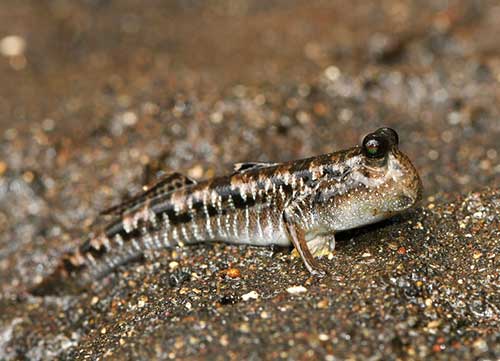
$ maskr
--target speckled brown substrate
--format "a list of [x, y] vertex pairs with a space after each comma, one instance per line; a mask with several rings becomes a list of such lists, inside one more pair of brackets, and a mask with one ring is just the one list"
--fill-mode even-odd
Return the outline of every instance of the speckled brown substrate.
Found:
[[26, 298], [3, 301], [2, 329], [9, 334], [4, 350], [34, 358], [56, 354], [64, 358], [109, 356], [134, 359], [163, 358], [167, 359], [227, 357], [234, 360], [254, 358], [283, 359], [319, 358], [338, 359], [353, 355], [385, 359], [409, 357], [422, 359], [430, 356], [493, 359], [499, 354], [498, 331], [500, 316], [500, 300], [498, 291], [500, 238], [500, 192], [485, 190], [447, 201], [426, 202], [424, 207], [389, 222], [344, 234], [340, 239], [334, 259], [322, 262], [331, 269], [331, 274], [319, 282], [311, 278], [298, 259], [290, 261], [288, 254], [255, 247], [215, 246], [194, 247], [177, 252], [165, 252], [139, 266], [128, 267], [99, 285], [100, 290], [87, 295], [63, 298]]
[[[93, 359], [106, 356], [112, 359], [246, 359], [340, 359], [372, 356], [376, 359], [435, 358], [460, 360], [500, 358], [499, 222], [500, 194], [500, 64], [498, 40], [492, 35], [500, 33], [499, 8], [496, 1], [359, 1], [347, 8], [342, 0], [325, 3], [234, 1], [212, 3], [151, 1], [139, 8], [137, 1], [58, 1], [50, 2], [5, 0], [0, 6], [0, 283], [0, 359]], [[52, 270], [60, 254], [83, 239], [99, 211], [138, 189], [160, 169], [180, 170], [198, 179], [226, 172], [233, 161], [286, 160], [353, 146], [367, 132], [385, 124], [399, 130], [403, 150], [415, 161], [427, 191], [421, 208], [385, 223], [341, 235], [334, 258], [323, 262], [332, 269], [320, 283], [310, 278], [299, 260], [290, 260], [287, 250], [213, 245], [149, 255], [145, 263], [130, 265], [80, 296], [30, 298], [24, 290]], [[18, 35], [27, 45], [12, 57], [13, 45], [1, 42], [9, 35]]]

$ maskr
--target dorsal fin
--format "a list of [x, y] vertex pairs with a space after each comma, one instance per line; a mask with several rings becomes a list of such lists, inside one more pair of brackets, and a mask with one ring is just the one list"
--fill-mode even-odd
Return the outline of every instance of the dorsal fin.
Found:
[[144, 191], [117, 205], [111, 207], [101, 212], [101, 215], [121, 215], [128, 210], [160, 194], [169, 193], [187, 186], [196, 184], [197, 183], [194, 179], [179, 173], [175, 172], [173, 173], [169, 173], [163, 176], [148, 186], [143, 187]]
[[274, 166], [279, 164], [280, 163], [254, 162], [243, 162], [241, 163], [235, 163], [234, 166], [234, 171], [237, 172], [248, 171], [246, 170], [255, 169], [269, 167]]

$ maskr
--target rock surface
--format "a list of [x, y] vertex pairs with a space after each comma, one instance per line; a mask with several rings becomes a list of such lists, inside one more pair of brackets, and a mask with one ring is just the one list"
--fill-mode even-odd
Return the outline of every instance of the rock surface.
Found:
[[[500, 8], [496, 1], [355, 1], [347, 7], [344, 1], [318, 2], [293, 1], [149, 2], [92, 0], [40, 2], [6, 0], [0, 6], [0, 210], [0, 360], [25, 359], [328, 359], [496, 359], [500, 358], [500, 50], [495, 34], [500, 33]], [[327, 152], [357, 144], [363, 135], [383, 124], [399, 131], [402, 145], [420, 171], [427, 192], [421, 205], [410, 212], [374, 226], [340, 234], [333, 258], [321, 260], [331, 272], [322, 280], [311, 279], [298, 259], [290, 258], [289, 250], [216, 245], [167, 250], [149, 255], [144, 262], [128, 265], [82, 294], [59, 297], [33, 297], [25, 291], [53, 269], [60, 254], [84, 238], [100, 210], [135, 192], [161, 169], [182, 171], [197, 179], [227, 172], [234, 161], [280, 161]]]

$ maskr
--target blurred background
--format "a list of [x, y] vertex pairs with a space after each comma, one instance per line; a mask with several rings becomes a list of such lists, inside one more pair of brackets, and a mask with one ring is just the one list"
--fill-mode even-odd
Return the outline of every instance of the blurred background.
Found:
[[38, 280], [51, 268], [61, 251], [71, 246], [69, 233], [81, 238], [99, 211], [135, 192], [159, 170], [179, 170], [199, 179], [227, 172], [233, 162], [245, 161], [281, 161], [333, 151], [358, 144], [363, 135], [383, 125], [398, 130], [402, 149], [410, 156], [423, 178], [426, 200], [500, 185], [500, 3], [495, 0], [468, 0], [284, 1], [218, 0], [199, 1], [65, 0], [1, 0], [0, 15], [0, 289], [11, 294], [18, 286]]

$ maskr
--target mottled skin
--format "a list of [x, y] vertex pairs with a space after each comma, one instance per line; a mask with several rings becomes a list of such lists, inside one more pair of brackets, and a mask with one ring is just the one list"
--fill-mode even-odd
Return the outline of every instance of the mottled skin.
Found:
[[82, 284], [106, 274], [121, 264], [138, 257], [147, 249], [156, 249], [194, 243], [216, 241], [256, 245], [293, 245], [312, 274], [325, 274], [314, 258], [334, 249], [334, 233], [379, 221], [407, 209], [416, 203], [421, 195], [422, 185], [417, 172], [406, 155], [399, 151], [397, 134], [389, 128], [382, 128], [366, 137], [363, 145], [333, 153], [284, 163], [247, 163], [237, 165], [234, 174], [197, 183], [177, 173], [170, 175], [141, 195], [105, 212], [115, 217], [105, 228], [93, 235], [73, 253], [64, 256], [61, 266], [38, 289], [55, 288], [54, 282], [68, 277]]

